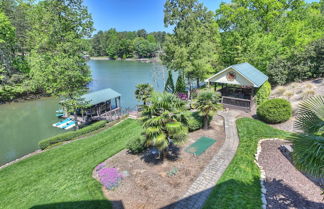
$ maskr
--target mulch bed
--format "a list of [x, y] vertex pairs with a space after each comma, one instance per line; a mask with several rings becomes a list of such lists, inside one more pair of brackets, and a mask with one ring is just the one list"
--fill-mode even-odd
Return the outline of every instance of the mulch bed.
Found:
[[[219, 115], [212, 121], [210, 130], [200, 130], [190, 133], [186, 142], [178, 147], [178, 154], [176, 159], [165, 159], [162, 161], [147, 161], [143, 155], [135, 155], [129, 154], [124, 150], [105, 161], [107, 166], [117, 168], [120, 172], [127, 171], [129, 176], [123, 179], [120, 185], [115, 190], [107, 190], [104, 186], [102, 189], [107, 199], [111, 200], [114, 208], [138, 209], [172, 208], [167, 206], [179, 200], [202, 171], [223, 144], [225, 139], [223, 120]], [[184, 151], [186, 147], [193, 143], [202, 136], [210, 137], [218, 141], [208, 148], [204, 153], [197, 157]]]
[[319, 186], [318, 186], [295, 168], [287, 158], [283, 155], [279, 149], [280, 145], [290, 142], [279, 140], [272, 140], [270, 141], [265, 141], [261, 143], [262, 150], [259, 156], [259, 163], [263, 168], [266, 175], [265, 186], [267, 190], [266, 196], [267, 202], [267, 208], [284, 209], [302, 208], [313, 209], [323, 209], [324, 205], [323, 196], [321, 196], [322, 191]]

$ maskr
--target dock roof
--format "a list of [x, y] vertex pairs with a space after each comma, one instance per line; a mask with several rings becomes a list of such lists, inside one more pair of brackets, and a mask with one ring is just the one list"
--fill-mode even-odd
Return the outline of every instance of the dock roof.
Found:
[[85, 100], [86, 101], [88, 101], [90, 105], [94, 105], [110, 100], [121, 96], [122, 95], [112, 89], [108, 88], [107, 88], [105, 89], [104, 89], [88, 93], [81, 96], [81, 98]]

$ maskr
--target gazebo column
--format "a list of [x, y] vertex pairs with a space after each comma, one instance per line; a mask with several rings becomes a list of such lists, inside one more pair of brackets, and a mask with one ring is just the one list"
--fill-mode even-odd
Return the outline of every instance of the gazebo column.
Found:
[[96, 105], [96, 108], [97, 116], [99, 116], [99, 107], [100, 109], [99, 105]]
[[253, 105], [254, 91], [254, 87], [251, 88], [250, 102], [250, 112], [252, 109]]

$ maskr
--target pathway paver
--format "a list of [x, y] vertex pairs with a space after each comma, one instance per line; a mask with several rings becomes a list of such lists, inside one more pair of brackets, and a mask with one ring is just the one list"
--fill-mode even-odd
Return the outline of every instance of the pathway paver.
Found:
[[235, 121], [238, 113], [229, 111], [230, 112], [222, 112], [218, 114], [225, 118], [224, 119], [225, 132], [226, 136], [225, 141], [218, 153], [216, 153], [207, 166], [198, 177], [183, 196], [174, 207], [174, 209], [201, 209], [208, 197], [216, 183], [222, 175], [225, 170], [233, 158], [236, 152], [239, 142]]

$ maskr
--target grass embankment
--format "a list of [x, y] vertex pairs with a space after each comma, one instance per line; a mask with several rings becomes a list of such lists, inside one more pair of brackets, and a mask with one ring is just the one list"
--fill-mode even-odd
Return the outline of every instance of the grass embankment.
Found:
[[62, 209], [67, 208], [71, 209], [75, 208], [82, 209], [112, 208], [110, 202], [105, 199], [101, 190], [101, 186], [96, 180], [92, 178], [92, 171], [96, 165], [115, 154], [124, 148], [128, 141], [140, 135], [141, 129], [139, 122], [129, 119], [110, 128], [90, 137], [70, 143], [37, 155], [0, 170], [0, 208], [5, 209], [19, 208], [22, 209], [27, 208], [40, 209], [49, 208], [53, 209], [58, 208]]
[[206, 203], [204, 208], [213, 209], [231, 209], [229, 208], [238, 209], [242, 208], [247, 209], [254, 209], [261, 208], [261, 200], [260, 171], [254, 161], [257, 148], [258, 141], [265, 138], [287, 138], [288, 133], [274, 128], [254, 119], [246, 118], [241, 118], [236, 121], [240, 142], [235, 156], [230, 164], [216, 185]]

